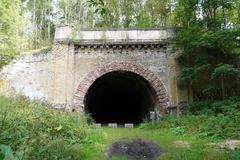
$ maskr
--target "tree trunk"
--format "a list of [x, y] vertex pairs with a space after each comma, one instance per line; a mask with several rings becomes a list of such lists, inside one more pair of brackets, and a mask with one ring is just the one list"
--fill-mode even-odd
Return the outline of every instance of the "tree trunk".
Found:
[[40, 26], [40, 30], [39, 28], [40, 31], [40, 36], [39, 37], [42, 41], [42, 37], [45, 38], [44, 35], [44, 5], [41, 7], [43, 7], [41, 13], [41, 17]]
[[43, 16], [43, 35], [45, 40], [47, 36], [46, 31], [46, 25], [47, 27], [46, 22], [47, 17], [46, 19], [47, 5], [47, 0], [44, 0], [43, 11], [44, 11]]
[[222, 0], [222, 11], [223, 17], [224, 29], [226, 29], [226, 19], [225, 6], [225, 0]]
[[222, 95], [222, 99], [225, 99], [225, 94], [224, 81], [224, 76], [222, 74], [221, 79], [221, 87]]
[[189, 84], [188, 89], [188, 102], [193, 102], [193, 89], [192, 84]]
[[50, 21], [48, 21], [48, 39], [50, 39]]
[[[238, 17], [239, 17], [240, 17], [240, 2], [238, 2], [237, 9]], [[240, 22], [240, 18], [239, 18], [238, 19], [237, 23], [239, 24]]]
[[34, 49], [36, 49], [36, 34], [37, 30], [36, 25], [36, 0], [34, 0], [34, 10], [33, 15], [34, 13], [33, 17], [34, 31], [34, 43], [33, 46], [34, 44]]
[[[48, 25], [47, 23], [48, 27], [47, 25], [48, 29], [47, 27], [47, 34], [49, 40], [50, 38], [50, 30], [51, 32], [50, 27], [50, 18], [51, 12], [51, 8], [48, 8]], [[50, 7], [52, 6], [50, 5], [52, 4], [48, 5]], [[49, 2], [50, 4], [51, 2], [52, 1]]]

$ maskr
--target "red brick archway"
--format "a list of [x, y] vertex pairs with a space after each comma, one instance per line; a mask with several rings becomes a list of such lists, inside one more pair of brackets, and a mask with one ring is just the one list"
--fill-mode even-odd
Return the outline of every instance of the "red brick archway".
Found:
[[133, 64], [128, 62], [113, 62], [108, 64], [107, 64], [97, 68], [94, 70], [88, 73], [86, 77], [82, 80], [78, 86], [74, 96], [74, 107], [75, 111], [82, 112], [84, 112], [84, 99], [87, 92], [89, 88], [94, 82], [97, 79], [107, 73], [115, 71], [127, 71], [135, 73], [139, 75], [148, 81], [152, 88], [155, 93], [156, 109], [157, 110], [163, 113], [165, 109], [168, 105], [168, 97], [164, 86], [160, 79], [151, 71], [147, 69], [140, 65]]

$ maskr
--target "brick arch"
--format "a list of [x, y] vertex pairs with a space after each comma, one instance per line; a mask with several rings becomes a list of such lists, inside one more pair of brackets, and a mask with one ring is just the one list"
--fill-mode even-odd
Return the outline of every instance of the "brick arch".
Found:
[[113, 62], [108, 64], [98, 67], [94, 70], [88, 73], [80, 83], [78, 86], [74, 96], [74, 110], [80, 112], [84, 112], [84, 102], [85, 96], [87, 92], [90, 87], [95, 81], [95, 80], [104, 75], [111, 72], [116, 71], [127, 71], [132, 72], [139, 75], [149, 82], [150, 85], [155, 93], [154, 97], [155, 99], [156, 107], [155, 109], [163, 113], [165, 109], [168, 105], [168, 101], [169, 101], [166, 90], [162, 82], [153, 72], [148, 69], [147, 69], [142, 66], [127, 62]]

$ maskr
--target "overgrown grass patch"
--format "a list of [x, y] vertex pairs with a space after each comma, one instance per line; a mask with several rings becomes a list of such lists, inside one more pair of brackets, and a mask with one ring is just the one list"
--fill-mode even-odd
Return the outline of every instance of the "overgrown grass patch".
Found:
[[[160, 122], [154, 123], [145, 123], [135, 128], [96, 128], [92, 125], [88, 123], [89, 119], [78, 113], [69, 113], [49, 108], [46, 104], [30, 101], [24, 97], [19, 96], [8, 98], [0, 95], [0, 160], [7, 158], [21, 160], [63, 159], [70, 160], [102, 160], [106, 159], [106, 152], [113, 143], [122, 139], [131, 141], [134, 139], [141, 139], [154, 142], [160, 146], [163, 153], [160, 160], [217, 160], [235, 160], [239, 158], [239, 149], [234, 150], [224, 149], [220, 149], [216, 146], [208, 145], [213, 141], [218, 141], [230, 138], [238, 138], [239, 120], [237, 116], [239, 112], [234, 113], [230, 115], [226, 114], [209, 115], [197, 114], [185, 115], [179, 118], [173, 117], [163, 117]], [[112, 159], [127, 159], [123, 157], [115, 157]]]
[[177, 135], [187, 135], [192, 134], [199, 137], [199, 138], [203, 137], [207, 137], [213, 139], [211, 140], [217, 139], [215, 140], [222, 139], [240, 139], [240, 97], [233, 97], [223, 101], [215, 101], [195, 102], [184, 107], [187, 108], [185, 113], [178, 118], [174, 116], [169, 116], [169, 115], [162, 117], [160, 121], [152, 123], [153, 122], [148, 122], [141, 125], [140, 128], [151, 129], [169, 129], [173, 133]]
[[86, 123], [86, 118], [75, 113], [68, 113], [47, 108], [46, 106], [38, 102], [31, 102], [23, 97], [19, 96], [8, 98], [1, 96], [0, 99], [0, 144], [11, 146], [15, 156], [19, 159], [77, 159], [81, 157], [81, 151], [80, 153], [81, 144], [89, 143], [86, 139], [90, 133], [91, 126]]

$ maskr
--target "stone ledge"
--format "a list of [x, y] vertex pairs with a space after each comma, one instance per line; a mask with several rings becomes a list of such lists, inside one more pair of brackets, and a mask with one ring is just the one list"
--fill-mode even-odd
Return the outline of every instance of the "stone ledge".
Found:
[[152, 44], [156, 43], [157, 44], [168, 41], [174, 37], [175, 35], [176, 30], [172, 28], [158, 29], [117, 29], [99, 30], [95, 29], [89, 30], [81, 30], [74, 32], [73, 33], [73, 29], [67, 26], [64, 26], [56, 28], [55, 37], [55, 42], [64, 43], [72, 43], [84, 45], [101, 44], [139, 44], [144, 43], [142, 44], [148, 43]]
[[[135, 40], [127, 39], [129, 40], [123, 39], [117, 39], [119, 40], [111, 39], [105, 39], [101, 40], [97, 39], [81, 40], [83, 39], [72, 40], [72, 44], [73, 43], [77, 45], [84, 46], [99, 46], [118, 45], [125, 45], [129, 46], [134, 45], [159, 45], [159, 44], [163, 45], [169, 43], [170, 39], [168, 38], [164, 39], [155, 40], [147, 39], [141, 39]], [[61, 43], [65, 43], [71, 41], [68, 39], [59, 39], [58, 42]]]

